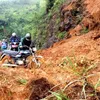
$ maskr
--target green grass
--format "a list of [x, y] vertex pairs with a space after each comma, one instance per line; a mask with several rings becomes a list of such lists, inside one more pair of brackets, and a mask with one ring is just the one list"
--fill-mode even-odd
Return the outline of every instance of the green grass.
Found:
[[22, 85], [26, 85], [28, 81], [27, 80], [22, 78], [23, 79], [19, 79], [18, 82]]
[[96, 90], [99, 86], [100, 88], [100, 78], [97, 83], [96, 83], [94, 87], [95, 89]]
[[69, 98], [62, 92], [56, 93], [58, 92], [51, 92], [51, 94], [55, 96], [57, 100], [69, 100]]
[[57, 37], [60, 39], [63, 39], [67, 33], [66, 31], [62, 32], [57, 33]]

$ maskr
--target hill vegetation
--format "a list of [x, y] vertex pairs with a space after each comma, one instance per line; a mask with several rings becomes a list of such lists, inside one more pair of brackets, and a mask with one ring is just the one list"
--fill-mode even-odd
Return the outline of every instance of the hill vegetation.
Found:
[[0, 39], [5, 38], [10, 36], [12, 32], [15, 32], [21, 36], [23, 36], [25, 33], [30, 32], [34, 38], [35, 34], [36, 35], [38, 24], [40, 20], [41, 17], [45, 12], [46, 1], [44, 0], [35, 0], [37, 1], [31, 0], [16, 0], [18, 1], [14, 0], [0, 0]]

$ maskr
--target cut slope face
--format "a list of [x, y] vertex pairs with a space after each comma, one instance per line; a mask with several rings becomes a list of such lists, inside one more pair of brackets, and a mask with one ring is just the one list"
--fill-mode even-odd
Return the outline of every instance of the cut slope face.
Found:
[[99, 56], [100, 54], [100, 47], [99, 45], [100, 39], [94, 40], [93, 37], [93, 33], [100, 33], [99, 31], [93, 31], [89, 32], [89, 33], [85, 35], [79, 36], [76, 37], [76, 36], [66, 40], [64, 40], [58, 43], [54, 44], [54, 45], [53, 47], [46, 50], [43, 50], [42, 52], [45, 57], [48, 57], [48, 60], [51, 56], [53, 60], [54, 58], [55, 60], [60, 58], [63, 57], [69, 56], [73, 56], [73, 54], [76, 56], [82, 55], [86, 56], [90, 59], [96, 60]]
[[85, 0], [85, 2], [86, 6], [87, 4], [86, 9], [94, 18], [97, 22], [100, 22], [100, 0]]

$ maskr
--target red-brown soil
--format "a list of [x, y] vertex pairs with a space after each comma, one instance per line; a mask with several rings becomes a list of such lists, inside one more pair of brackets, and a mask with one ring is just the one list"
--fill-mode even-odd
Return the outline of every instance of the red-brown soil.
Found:
[[[68, 39], [65, 39], [57, 43], [56, 43], [51, 47], [47, 49], [38, 51], [38, 54], [43, 56], [44, 60], [44, 62], [40, 65], [42, 66], [38, 68], [35, 66], [34, 65], [32, 69], [18, 68], [16, 68], [0, 67], [0, 100], [26, 100], [30, 98], [30, 100], [39, 100], [49, 95], [48, 90], [54, 86], [55, 85], [60, 84], [57, 88], [57, 89], [61, 89], [70, 82], [75, 80], [78, 79], [78, 76], [74, 74], [74, 73], [70, 68], [68, 65], [67, 56], [73, 58], [74, 56], [77, 60], [77, 64], [81, 62], [83, 58], [85, 58], [84, 62], [88, 65], [90, 65], [86, 67], [88, 67], [93, 64], [96, 64], [96, 68], [95, 68], [88, 73], [89, 75], [92, 74], [94, 75], [88, 78], [88, 82], [95, 86], [95, 85], [98, 81], [100, 78], [100, 30], [98, 26], [96, 26], [98, 27], [91, 30], [86, 34], [81, 35], [79, 36], [75, 36], [73, 32], [79, 32], [79, 30], [77, 30], [77, 28], [70, 30], [72, 37]], [[100, 4], [99, 6], [100, 2], [99, 0], [85, 0], [86, 5], [86, 9], [92, 16], [93, 14], [94, 19], [97, 22], [99, 22], [100, 16], [99, 18]], [[80, 93], [82, 89], [82, 83], [76, 83], [78, 84], [74, 84], [67, 89], [66, 88], [65, 92], [71, 100], [75, 100], [74, 99], [78, 100], [83, 97], [80, 97]], [[92, 93], [94, 93], [94, 89], [90, 87], [86, 87], [86, 91], [88, 95]], [[97, 98], [93, 96], [94, 97], [88, 97], [87, 100], [98, 100]], [[99, 97], [100, 95], [100, 87], [97, 88], [98, 93], [97, 93]], [[23, 81], [21, 84], [21, 80], [25, 80], [26, 81], [24, 85]], [[81, 69], [83, 65], [79, 65], [80, 67]], [[86, 23], [84, 20], [83, 23]]]

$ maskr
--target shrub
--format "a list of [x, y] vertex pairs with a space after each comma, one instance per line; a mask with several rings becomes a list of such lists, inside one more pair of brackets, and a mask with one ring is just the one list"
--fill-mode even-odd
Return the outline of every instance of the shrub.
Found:
[[89, 32], [89, 29], [87, 27], [83, 27], [83, 28], [80, 32], [81, 34], [85, 34]]
[[65, 31], [63, 32], [59, 32], [57, 36], [59, 39], [63, 39], [64, 38], [66, 33], [68, 32]]

